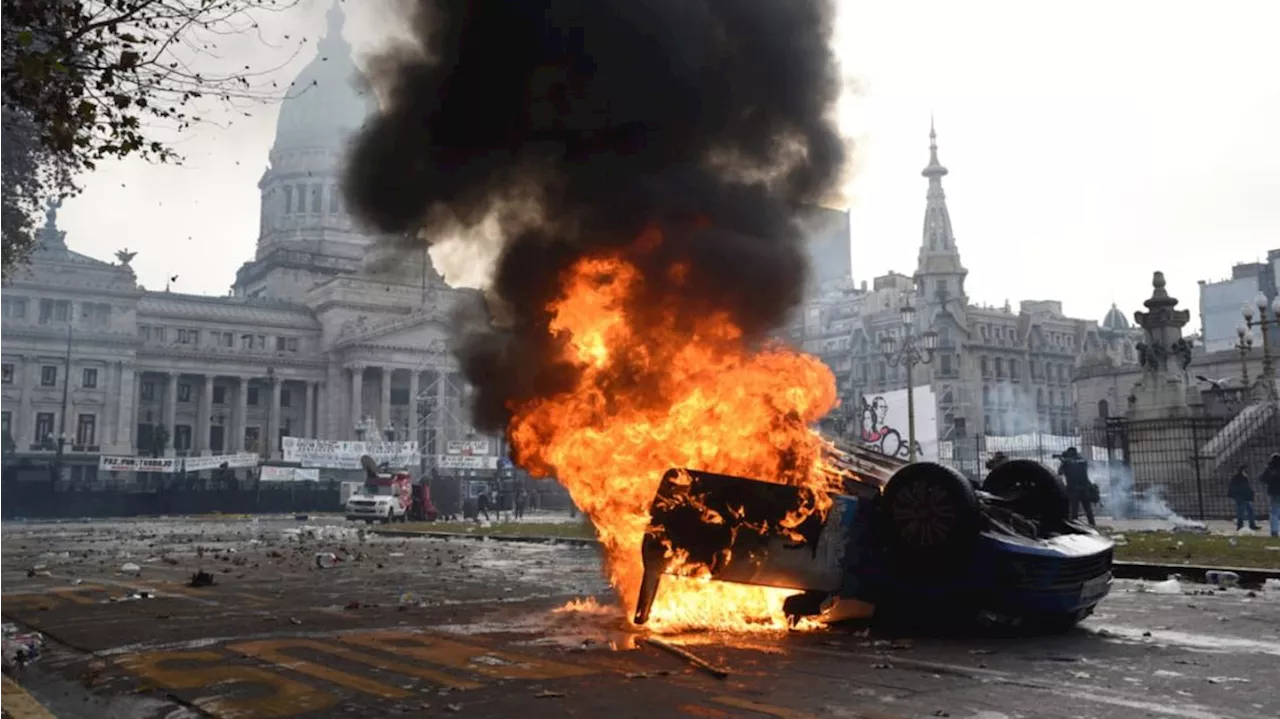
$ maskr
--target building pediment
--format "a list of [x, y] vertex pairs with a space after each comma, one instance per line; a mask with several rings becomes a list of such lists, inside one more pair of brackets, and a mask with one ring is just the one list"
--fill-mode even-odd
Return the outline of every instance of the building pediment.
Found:
[[334, 348], [356, 348], [414, 350], [426, 352], [442, 352], [448, 350], [449, 334], [442, 308], [429, 307], [408, 317], [375, 325], [364, 324], [355, 319], [344, 324]]

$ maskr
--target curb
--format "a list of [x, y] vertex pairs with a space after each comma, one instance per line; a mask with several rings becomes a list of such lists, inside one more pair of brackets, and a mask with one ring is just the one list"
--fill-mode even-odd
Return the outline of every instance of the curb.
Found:
[[1204, 583], [1204, 575], [1210, 571], [1228, 571], [1239, 575], [1240, 586], [1260, 586], [1269, 578], [1280, 579], [1280, 568], [1264, 569], [1223, 566], [1191, 565], [1129, 562], [1115, 561], [1113, 565], [1113, 576], [1123, 579], [1163, 580], [1172, 574], [1180, 574], [1187, 582]]
[[585, 538], [521, 535], [486, 535], [449, 532], [415, 531], [408, 530], [376, 529], [369, 532], [373, 534], [389, 537], [449, 539], [458, 539], [478, 541], [489, 540], [502, 542], [527, 543], [561, 544], [578, 547], [599, 546], [598, 540]]

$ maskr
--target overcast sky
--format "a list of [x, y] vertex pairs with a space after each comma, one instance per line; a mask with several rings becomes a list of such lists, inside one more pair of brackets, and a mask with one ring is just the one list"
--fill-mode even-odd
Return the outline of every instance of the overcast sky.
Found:
[[[1199, 279], [1224, 279], [1235, 262], [1256, 260], [1280, 245], [1280, 46], [1280, 2], [1265, 0], [1199, 2], [1147, 0], [1048, 2], [838, 0], [842, 12], [837, 51], [859, 90], [842, 104], [841, 120], [856, 142], [855, 171], [847, 190], [853, 215], [853, 277], [864, 281], [890, 270], [912, 273], [920, 240], [926, 185], [919, 173], [926, 163], [930, 112], [936, 117], [941, 162], [952, 171], [944, 183], [972, 300], [990, 305], [1023, 299], [1061, 299], [1070, 315], [1100, 319], [1114, 300], [1129, 316], [1148, 295], [1152, 270], [1164, 270], [1171, 290], [1196, 315]], [[109, 165], [84, 180], [84, 194], [67, 202], [59, 218], [72, 248], [106, 259], [123, 246], [140, 252], [133, 263], [144, 286], [158, 290], [176, 273], [175, 291], [225, 294], [239, 265], [253, 256], [258, 224], [258, 183], [274, 135], [275, 107], [266, 106], [226, 127], [204, 126], [187, 133], [178, 147], [188, 158], [183, 167], [157, 167], [136, 160]], [[291, 43], [320, 34], [329, 0], [311, 0], [294, 12], [267, 23], [278, 49], [244, 45], [226, 50], [228, 56], [251, 52], [272, 65], [289, 59]], [[385, 35], [391, 0], [348, 2], [348, 36], [360, 54], [374, 50]], [[282, 73], [286, 80], [315, 53], [308, 44]]]

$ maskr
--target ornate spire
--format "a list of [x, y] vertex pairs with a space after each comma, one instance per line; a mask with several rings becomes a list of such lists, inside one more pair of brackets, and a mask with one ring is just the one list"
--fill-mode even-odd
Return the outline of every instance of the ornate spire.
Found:
[[948, 169], [941, 165], [938, 159], [937, 152], [936, 131], [934, 125], [934, 119], [931, 112], [930, 133], [929, 132], [930, 143], [930, 162], [922, 172], [923, 176], [930, 179], [932, 189], [934, 182], [938, 182], [940, 188], [940, 178], [948, 174]]
[[347, 43], [342, 34], [345, 23], [345, 14], [342, 8], [342, 0], [334, 0], [326, 15], [326, 32], [319, 45], [322, 51], [347, 47]]
[[928, 179], [927, 197], [921, 244], [915, 277], [918, 292], [924, 300], [945, 303], [952, 300], [960, 301], [962, 307], [967, 301], [964, 289], [964, 280], [968, 272], [963, 266], [957, 249], [941, 180], [949, 171], [938, 162], [937, 149], [937, 134], [931, 113], [930, 128], [930, 162], [921, 174]]

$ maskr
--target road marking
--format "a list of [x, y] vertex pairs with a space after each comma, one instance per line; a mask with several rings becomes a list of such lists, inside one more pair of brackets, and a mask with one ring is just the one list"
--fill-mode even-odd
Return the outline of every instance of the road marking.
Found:
[[154, 652], [128, 656], [117, 662], [134, 673], [167, 688], [176, 690], [199, 689], [226, 691], [219, 685], [240, 684], [266, 688], [270, 693], [246, 697], [229, 697], [218, 694], [194, 698], [191, 702], [206, 712], [225, 719], [276, 719], [308, 712], [328, 709], [337, 703], [337, 697], [328, 692], [256, 667], [229, 664], [225, 654], [213, 651], [189, 651], [185, 652]]
[[434, 635], [407, 632], [380, 631], [338, 637], [340, 641], [404, 656], [412, 657], [429, 663], [505, 679], [554, 679], [593, 674], [595, 670], [579, 666], [515, 655], [441, 638]]
[[0, 598], [0, 602], [4, 604], [5, 614], [10, 614], [13, 609], [21, 610], [26, 609], [33, 609], [39, 611], [47, 611], [62, 603], [56, 596], [50, 596], [49, 594], [33, 592], [3, 594]]
[[99, 604], [99, 600], [84, 596], [83, 593], [88, 592], [106, 591], [104, 587], [97, 585], [81, 585], [74, 587], [53, 589], [52, 593], [63, 599], [76, 604], [85, 605]]
[[228, 649], [283, 668], [364, 693], [386, 699], [402, 699], [413, 695], [406, 690], [301, 659], [295, 658], [285, 653], [283, 649], [300, 648], [338, 655], [336, 649], [319, 641], [304, 639], [285, 639], [281, 640], [263, 640], [230, 645]]
[[731, 696], [717, 696], [710, 699], [714, 702], [723, 705], [783, 719], [816, 719], [813, 714], [783, 707], [771, 705], [754, 700]]
[[28, 692], [7, 676], [3, 676], [0, 685], [0, 700], [3, 704], [3, 714], [6, 719], [58, 719], [55, 715], [50, 712], [42, 705]]

